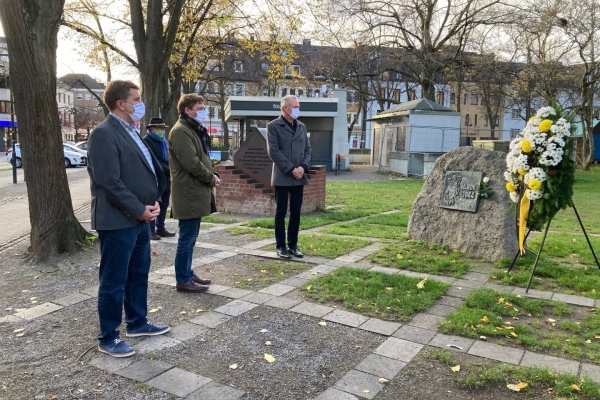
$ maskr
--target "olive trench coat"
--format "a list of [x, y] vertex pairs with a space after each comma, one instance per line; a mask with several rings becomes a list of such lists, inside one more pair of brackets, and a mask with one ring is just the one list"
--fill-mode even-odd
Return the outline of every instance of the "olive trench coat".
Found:
[[171, 179], [171, 196], [173, 217], [180, 220], [200, 218], [211, 214], [212, 187], [214, 186], [216, 173], [212, 162], [203, 149], [201, 139], [191, 122], [179, 119], [169, 133], [168, 139]]
[[294, 168], [301, 166], [306, 170], [311, 167], [311, 147], [308, 139], [306, 125], [296, 119], [298, 125], [295, 133], [285, 121], [281, 115], [280, 117], [270, 122], [267, 126], [267, 148], [269, 156], [273, 162], [271, 181], [272, 186], [290, 186], [307, 185], [309, 181], [305, 173], [301, 179], [295, 179], [292, 174]]

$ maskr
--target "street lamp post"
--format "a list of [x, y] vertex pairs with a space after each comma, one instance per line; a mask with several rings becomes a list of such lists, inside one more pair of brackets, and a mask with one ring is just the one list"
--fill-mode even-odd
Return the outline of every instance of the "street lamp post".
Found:
[[[14, 121], [14, 97], [13, 92], [11, 87], [10, 89], [11, 115], [11, 121], [12, 143], [12, 158], [13, 180], [13, 184], [17, 184], [17, 170], [16, 149], [16, 144], [17, 138]], [[21, 164], [23, 167], [24, 168], [23, 164]]]

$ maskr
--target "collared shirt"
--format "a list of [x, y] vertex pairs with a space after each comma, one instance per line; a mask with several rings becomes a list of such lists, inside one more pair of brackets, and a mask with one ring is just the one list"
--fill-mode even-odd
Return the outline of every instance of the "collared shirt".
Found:
[[295, 135], [295, 133], [298, 125], [296, 121], [297, 120], [293, 120], [293, 122], [291, 123], [284, 117], [282, 115], [282, 117], [285, 122], [292, 130]]
[[111, 112], [110, 114], [117, 119], [132, 138], [135, 141], [145, 157], [156, 178], [156, 171], [155, 171], [151, 155], [148, 148], [143, 142], [138, 132], [134, 123], [130, 124], [119, 117], [115, 114]]

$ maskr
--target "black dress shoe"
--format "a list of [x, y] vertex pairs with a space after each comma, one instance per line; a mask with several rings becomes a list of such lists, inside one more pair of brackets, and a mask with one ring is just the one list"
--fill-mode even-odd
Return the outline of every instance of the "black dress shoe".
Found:
[[296, 257], [301, 258], [304, 256], [302, 252], [296, 247], [292, 248], [290, 248], [288, 249], [289, 253], [295, 256]]
[[211, 280], [209, 279], [203, 279], [199, 278], [196, 274], [193, 274], [192, 279], [192, 281], [198, 284], [203, 285], [209, 285], [211, 284]]
[[277, 249], [277, 253], [280, 258], [285, 259], [290, 259], [291, 257], [289, 253], [285, 248], [286, 247], [281, 247]]
[[198, 284], [193, 281], [194, 280], [189, 280], [189, 281], [182, 284], [177, 284], [175, 289], [179, 292], [203, 292], [208, 290], [209, 286]]
[[161, 237], [155, 232], [151, 232], [151, 234], [150, 239], [153, 240], [161, 240]]
[[157, 230], [156, 233], [158, 236], [163, 237], [172, 237], [176, 236], [176, 234], [170, 232], [165, 229], [161, 230]]

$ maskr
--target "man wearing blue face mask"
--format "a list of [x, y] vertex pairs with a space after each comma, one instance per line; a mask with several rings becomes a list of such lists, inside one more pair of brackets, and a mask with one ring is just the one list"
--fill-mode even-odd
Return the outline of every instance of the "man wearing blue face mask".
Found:
[[161, 198], [161, 209], [159, 214], [155, 221], [150, 221], [151, 236], [151, 240], [159, 240], [163, 237], [172, 237], [176, 235], [168, 231], [165, 227], [165, 220], [171, 192], [171, 184], [167, 142], [165, 136], [168, 126], [164, 124], [162, 118], [152, 118], [147, 126], [147, 134], [143, 139], [146, 144], [159, 162], [167, 180], [167, 187]]
[[100, 329], [98, 350], [115, 357], [126, 357], [135, 354], [133, 348], [121, 339], [118, 328], [122, 320], [122, 310], [125, 309], [126, 336], [130, 337], [160, 335], [170, 330], [169, 325], [154, 325], [147, 320], [147, 306], [148, 276], [151, 262], [150, 245], [150, 224], [160, 213], [160, 198], [166, 187], [166, 179], [161, 165], [149, 150], [137, 131], [135, 123], [143, 117], [145, 109], [141, 99], [139, 87], [130, 81], [110, 81], [104, 93], [104, 102], [111, 111], [104, 121], [93, 130], [89, 137], [88, 166], [92, 199], [91, 208], [92, 228], [98, 232], [101, 257], [99, 272], [98, 309]]
[[[302, 259], [303, 254], [298, 247], [298, 236], [303, 195], [303, 187], [309, 183], [306, 174], [311, 166], [311, 147], [308, 140], [306, 125], [297, 120], [300, 114], [300, 104], [296, 96], [289, 95], [282, 98], [280, 105], [281, 116], [267, 125], [267, 148], [269, 156], [273, 162], [271, 183], [275, 190], [276, 205], [275, 224], [275, 232], [277, 252], [281, 259], [291, 259], [291, 254]], [[286, 247], [285, 218], [288, 208], [290, 213], [287, 236], [287, 250]]]
[[194, 249], [200, 228], [201, 217], [207, 216], [216, 211], [214, 202], [213, 189], [219, 186], [220, 180], [209, 157], [210, 143], [210, 136], [202, 124], [206, 116], [204, 98], [194, 94], [184, 94], [178, 102], [179, 119], [168, 134], [168, 142], [171, 174], [172, 178], [172, 207], [173, 217], [179, 220], [179, 237], [176, 251], [175, 264], [176, 290], [182, 292], [202, 292], [208, 290], [211, 280], [199, 278], [191, 268]]

